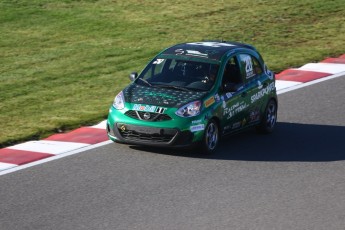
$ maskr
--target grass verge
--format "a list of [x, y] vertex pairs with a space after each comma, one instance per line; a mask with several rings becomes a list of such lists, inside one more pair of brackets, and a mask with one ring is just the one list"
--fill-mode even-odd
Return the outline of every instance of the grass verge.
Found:
[[164, 48], [179, 42], [194, 41], [205, 39], [221, 39], [246, 42], [256, 46], [263, 56], [269, 67], [277, 72], [290, 67], [296, 67], [308, 62], [318, 61], [328, 56], [335, 56], [345, 53], [345, 10], [342, 0], [327, 1], [323, 0], [266, 0], [251, 1], [247, 0], [236, 1], [228, 0], [211, 2], [204, 0], [177, 1], [135, 0], [122, 1], [104, 0], [97, 1], [93, 0], [32, 0], [10, 1], [0, 0], [0, 52], [0, 147], [31, 139], [38, 139], [59, 132], [94, 123], [106, 118], [107, 112], [115, 94], [129, 82], [127, 75], [132, 71], [140, 71], [155, 54]]

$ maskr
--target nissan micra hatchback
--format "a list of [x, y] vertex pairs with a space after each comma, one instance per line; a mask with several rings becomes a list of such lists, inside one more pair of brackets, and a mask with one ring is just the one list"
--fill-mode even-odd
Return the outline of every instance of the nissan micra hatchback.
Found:
[[131, 84], [117, 94], [109, 111], [107, 122], [107, 128], [108, 136], [112, 141], [136, 145], [166, 146], [177, 147], [195, 146], [206, 152], [213, 152], [217, 147], [221, 136], [231, 134], [252, 126], [264, 133], [272, 133], [277, 120], [277, 99], [274, 73], [267, 68], [262, 57], [253, 46], [235, 42], [209, 41], [178, 44], [166, 49], [153, 58], [140, 74], [134, 73], [130, 74]]

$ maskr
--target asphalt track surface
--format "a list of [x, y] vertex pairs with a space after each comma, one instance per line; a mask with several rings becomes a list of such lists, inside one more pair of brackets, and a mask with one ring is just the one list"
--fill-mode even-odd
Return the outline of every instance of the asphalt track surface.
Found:
[[345, 102], [345, 77], [340, 77], [279, 95], [279, 122], [274, 133], [270, 135], [259, 135], [253, 130], [229, 137], [222, 141], [218, 153], [211, 155], [203, 155], [195, 153], [161, 149], [137, 147], [118, 144], [111, 144], [1, 176], [0, 181], [0, 230], [31, 229], [177, 229], [320, 229], [334, 230], [345, 229]]

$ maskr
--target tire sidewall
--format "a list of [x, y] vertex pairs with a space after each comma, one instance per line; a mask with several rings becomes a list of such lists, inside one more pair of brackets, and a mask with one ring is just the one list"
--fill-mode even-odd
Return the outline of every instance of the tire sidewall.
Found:
[[[264, 134], [271, 133], [272, 133], [275, 127], [277, 120], [277, 104], [275, 100], [271, 99], [270, 99], [266, 106], [265, 110], [264, 115], [260, 124], [258, 128], [261, 133], [266, 133]], [[274, 105], [275, 113], [275, 121], [273, 126], [269, 127], [267, 122], [270, 104], [271, 105], [273, 104]]]
[[[205, 153], [214, 153], [216, 150], [219, 144], [220, 137], [219, 132], [219, 127], [217, 123], [214, 119], [211, 119], [206, 126], [204, 133], [201, 147], [201, 151]], [[210, 126], [212, 126], [213, 124], [216, 129], [217, 133], [215, 146], [212, 148], [209, 147], [208, 138], [208, 133]]]

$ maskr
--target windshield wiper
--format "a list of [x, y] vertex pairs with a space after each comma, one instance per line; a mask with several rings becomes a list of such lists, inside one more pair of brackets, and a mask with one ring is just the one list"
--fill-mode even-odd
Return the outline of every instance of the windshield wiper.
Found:
[[140, 80], [149, 86], [152, 87], [152, 83], [151, 85], [147, 80], [140, 78], [138, 78], [136, 79]]
[[190, 90], [184, 87], [172, 85], [156, 85], [157, 87], [168, 88], [180, 90], [185, 91], [190, 91]]

